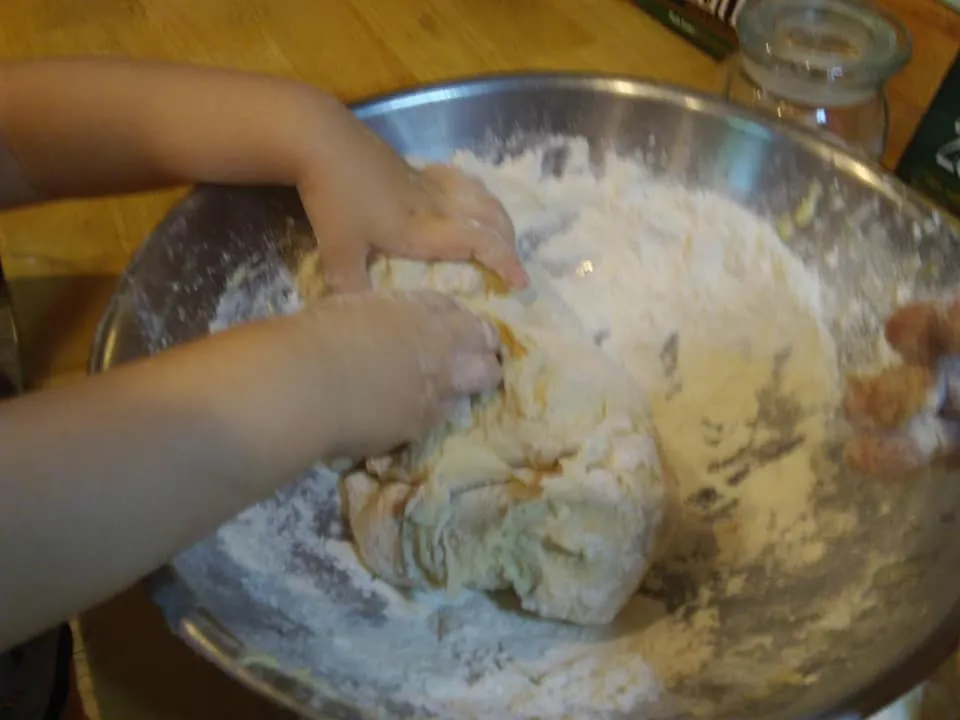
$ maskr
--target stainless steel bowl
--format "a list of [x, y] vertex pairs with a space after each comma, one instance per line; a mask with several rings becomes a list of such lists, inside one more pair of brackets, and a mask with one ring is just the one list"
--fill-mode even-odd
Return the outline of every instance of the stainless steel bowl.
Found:
[[[721, 192], [757, 212], [774, 218], [795, 217], [814, 183], [844, 203], [822, 207], [811, 223], [795, 222], [787, 241], [807, 262], [822, 268], [835, 288], [859, 297], [875, 311], [855, 334], [837, 339], [848, 367], [864, 359], [864, 342], [896, 300], [888, 288], [906, 284], [913, 293], [931, 292], [957, 283], [960, 240], [923, 200], [880, 170], [800, 129], [779, 126], [716, 99], [682, 89], [628, 78], [543, 74], [484, 78], [413, 90], [358, 105], [355, 113], [400, 152], [441, 161], [462, 147], [501, 157], [536, 145], [552, 134], [586, 136], [592, 149], [644, 154], [657, 175]], [[814, 683], [755, 686], [752, 678], [726, 674], [727, 680], [687, 678], [683, 692], [702, 701], [703, 716], [717, 718], [794, 718], [863, 717], [888, 704], [935, 668], [953, 648], [960, 625], [960, 481], [956, 472], [936, 471], [906, 483], [870, 484], [851, 477], [836, 501], [858, 509], [861, 527], [846, 546], [833, 548], [817, 576], [800, 585], [758, 590], [754, 597], [720, 605], [723, 632], [742, 633], [763, 625], [773, 641], [771, 652], [802, 641], [790, 627], [812, 595], [844, 582], [845, 571], [862, 563], [866, 549], [884, 547], [894, 560], [873, 586], [885, 609], [837, 629], [831, 649], [811, 659]], [[93, 373], [205, 334], [228, 279], [251, 258], [270, 256], [293, 269], [313, 242], [297, 197], [290, 190], [201, 187], [181, 203], [145, 242], [121, 280], [96, 336], [90, 367]], [[153, 578], [154, 596], [172, 629], [190, 645], [240, 681], [308, 718], [359, 716], [335, 678], [304, 675], [284, 649], [304, 630], [279, 611], [255, 602], [214, 537], [190, 550]], [[357, 601], [333, 568], [317, 565], [316, 575], [331, 594]], [[825, 257], [840, 248], [852, 260], [830, 274]], [[384, 717], [410, 712], [383, 698]], [[331, 532], [331, 518], [317, 516], [318, 533]], [[254, 646], [250, 638], [266, 638], [270, 647]]]

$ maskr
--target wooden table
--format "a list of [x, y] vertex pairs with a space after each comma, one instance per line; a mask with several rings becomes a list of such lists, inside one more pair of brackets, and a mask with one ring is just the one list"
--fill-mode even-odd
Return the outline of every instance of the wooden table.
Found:
[[[480, 73], [522, 69], [571, 69], [633, 74], [714, 91], [721, 88], [722, 68], [634, 8], [628, 0], [81, 0], [6, 0], [0, 4], [0, 56], [11, 58], [75, 54], [126, 55], [220, 65], [297, 77], [321, 85], [349, 101], [405, 86]], [[7, 214], [0, 219], [0, 253], [11, 282], [30, 380], [35, 387], [80, 376], [97, 319], [127, 258], [179, 193], [165, 192], [130, 198], [65, 204]], [[168, 635], [140, 590], [134, 590], [88, 614], [83, 622], [91, 678], [82, 670], [84, 688], [92, 683], [103, 718], [235, 720], [282, 717], [193, 656]], [[881, 0], [905, 21], [916, 41], [913, 61], [890, 86], [892, 125], [887, 165], [895, 163], [960, 44], [960, 17], [930, 0]]]

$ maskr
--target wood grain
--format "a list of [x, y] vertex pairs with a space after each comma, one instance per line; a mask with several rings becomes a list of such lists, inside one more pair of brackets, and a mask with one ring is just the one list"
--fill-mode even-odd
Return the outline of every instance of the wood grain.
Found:
[[[0, 58], [88, 54], [162, 58], [247, 69], [301, 78], [328, 88], [348, 101], [424, 82], [506, 70], [569, 69], [631, 74], [718, 92], [724, 69], [623, 0], [129, 0], [6, 0], [0, 4]], [[35, 386], [76, 377], [85, 360], [91, 334], [117, 274], [178, 193], [166, 192], [129, 198], [69, 203], [7, 214], [0, 219], [0, 252], [11, 280], [29, 374]], [[134, 591], [91, 614], [86, 623], [92, 682], [105, 718], [271, 718], [265, 706], [209, 669], [168, 637], [141, 593]], [[960, 44], [960, 17], [930, 0], [882, 0], [911, 30], [915, 44], [913, 61], [890, 85], [892, 128], [886, 163], [895, 163]]]

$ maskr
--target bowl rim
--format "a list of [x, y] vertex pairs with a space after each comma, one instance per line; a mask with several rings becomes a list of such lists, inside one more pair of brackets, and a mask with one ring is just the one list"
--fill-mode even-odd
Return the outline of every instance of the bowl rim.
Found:
[[[856, 175], [865, 184], [919, 219], [932, 216], [944, 217], [943, 230], [948, 232], [951, 215], [878, 164], [860, 157], [814, 130], [775, 121], [759, 111], [738, 106], [716, 95], [693, 88], [631, 75], [575, 70], [518, 70], [440, 79], [426, 84], [413, 84], [348, 103], [349, 110], [365, 121], [398, 109], [460, 98], [529, 90], [560, 89], [587, 91], [609, 96], [642, 98], [684, 107], [690, 110], [744, 123], [754, 133], [785, 136], [842, 172]], [[242, 663], [226, 649], [236, 641], [198, 605], [172, 565], [165, 566], [146, 578], [152, 601], [161, 608], [168, 626], [183, 642], [245, 686], [306, 717], [320, 718], [316, 708], [278, 691], [271, 682], [256, 671], [256, 663]], [[926, 634], [904, 647], [888, 667], [843, 697], [829, 699], [803, 720], [860, 720], [882, 710], [930, 676], [956, 650], [960, 636], [960, 596], [940, 622]], [[87, 367], [88, 374], [98, 374], [113, 367], [111, 336], [121, 289], [143, 257], [144, 250], [152, 238], [161, 235], [181, 210], [199, 194], [216, 191], [214, 185], [198, 185], [171, 206], [157, 226], [147, 235], [124, 269], [94, 334]]]

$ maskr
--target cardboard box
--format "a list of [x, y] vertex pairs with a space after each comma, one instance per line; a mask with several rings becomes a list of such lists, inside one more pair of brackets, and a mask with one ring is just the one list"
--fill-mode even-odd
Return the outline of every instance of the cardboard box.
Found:
[[896, 169], [896, 174], [904, 181], [925, 194], [955, 216], [960, 216], [960, 53], [958, 51], [931, 104], [916, 130]]
[[724, 60], [737, 50], [737, 38], [734, 26], [737, 15], [744, 4], [745, 0], [634, 0], [635, 4], [642, 10], [707, 54], [718, 60]]

